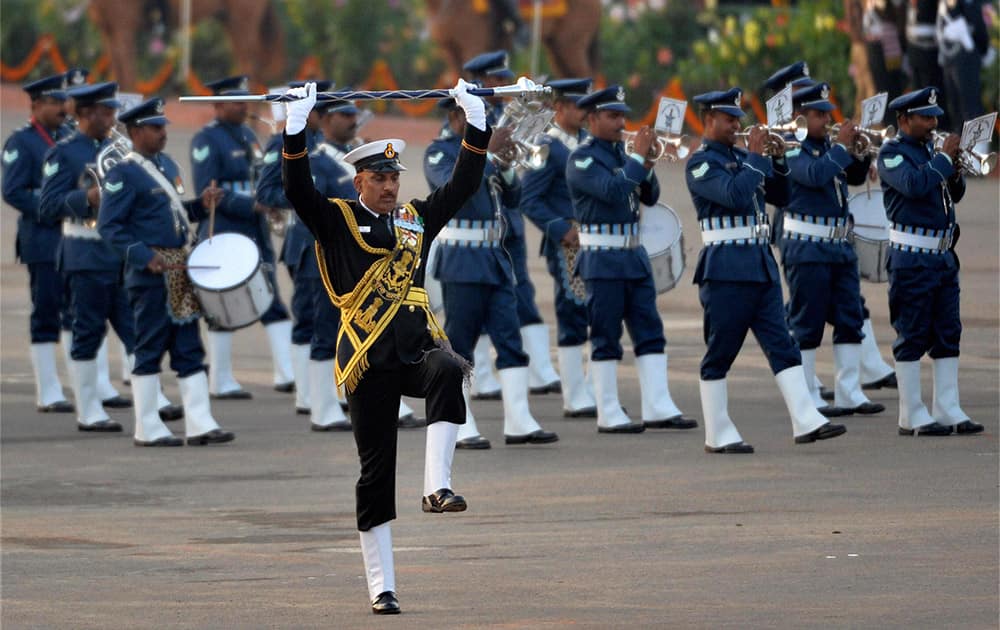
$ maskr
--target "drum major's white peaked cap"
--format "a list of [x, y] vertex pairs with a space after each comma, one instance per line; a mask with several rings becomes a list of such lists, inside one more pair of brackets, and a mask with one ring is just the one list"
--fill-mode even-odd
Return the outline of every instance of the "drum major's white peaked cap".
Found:
[[367, 143], [351, 151], [344, 156], [344, 161], [354, 166], [357, 171], [367, 170], [376, 172], [405, 171], [406, 169], [399, 161], [399, 157], [406, 148], [406, 143], [403, 139], [390, 138]]

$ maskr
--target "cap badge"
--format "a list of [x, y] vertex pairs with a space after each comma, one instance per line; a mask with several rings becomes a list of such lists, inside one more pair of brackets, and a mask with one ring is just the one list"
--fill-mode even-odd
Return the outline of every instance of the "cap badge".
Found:
[[397, 155], [396, 151], [393, 148], [392, 143], [388, 143], [383, 153], [384, 157], [387, 159], [394, 159]]
[[160, 100], [155, 103], [154, 110], [156, 114], [162, 114], [164, 110], [164, 104], [162, 100]]
[[738, 91], [737, 92], [734, 99], [734, 104], [736, 107], [740, 107], [741, 103], [741, 99], [742, 93]]
[[936, 105], [937, 97], [936, 92], [933, 88], [930, 92], [928, 99], [928, 103], [931, 105]]
[[624, 90], [620, 85], [619, 88], [616, 94], [616, 99], [619, 101], [624, 101], [625, 99], [625, 94]]
[[70, 85], [79, 85], [84, 84], [85, 78], [82, 72], [78, 70], [76, 70], [71, 73], [69, 80]]
[[821, 98], [825, 100], [828, 99], [830, 91], [829, 87], [824, 85], [822, 89], [821, 90]]
[[245, 77], [240, 80], [238, 89], [243, 90], [247, 90], [249, 86], [249, 82], [248, 78]]
[[809, 68], [807, 63], [803, 62], [802, 71], [803, 76], [810, 76]]

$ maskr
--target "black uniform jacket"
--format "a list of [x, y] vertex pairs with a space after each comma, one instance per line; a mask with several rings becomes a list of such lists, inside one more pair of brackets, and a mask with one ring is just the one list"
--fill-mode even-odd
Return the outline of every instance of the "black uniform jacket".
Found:
[[[307, 156], [299, 159], [284, 159], [283, 178], [285, 195], [299, 216], [322, 246], [327, 270], [334, 290], [339, 295], [350, 292], [372, 264], [376, 263], [380, 257], [366, 252], [359, 247], [340, 209], [314, 188]], [[429, 249], [433, 239], [480, 186], [486, 159], [486, 148], [492, 132], [489, 127], [483, 132], [467, 124], [462, 147], [450, 181], [423, 200], [413, 199], [411, 203], [423, 221], [424, 233], [419, 267], [415, 271], [412, 287], [423, 287]], [[392, 322], [367, 353], [372, 370], [392, 369], [398, 365], [397, 360], [406, 364], [419, 362], [434, 343], [428, 331], [426, 315], [422, 309], [402, 306], [396, 313]], [[348, 201], [364, 240], [369, 246], [392, 249], [395, 244], [395, 236], [385, 221], [377, 219], [356, 201]], [[284, 137], [284, 151], [286, 155], [297, 155], [306, 150], [305, 133]]]

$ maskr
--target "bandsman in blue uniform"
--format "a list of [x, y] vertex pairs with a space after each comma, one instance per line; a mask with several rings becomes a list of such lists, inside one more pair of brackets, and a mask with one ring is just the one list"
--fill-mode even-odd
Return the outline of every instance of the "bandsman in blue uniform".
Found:
[[[597, 406], [597, 431], [603, 433], [639, 433], [648, 428], [690, 429], [697, 426], [696, 421], [685, 418], [672, 399], [669, 389], [663, 325], [656, 307], [656, 293], [649, 255], [639, 242], [639, 204], [655, 205], [660, 195], [659, 183], [648, 155], [654, 137], [653, 130], [644, 126], [638, 131], [634, 154], [626, 155], [621, 139], [628, 108], [622, 86], [614, 85], [586, 96], [576, 102], [579, 108], [586, 110], [590, 136], [569, 154], [566, 167], [566, 180], [579, 228], [580, 251], [575, 272], [585, 281], [591, 345], [590, 365]], [[641, 422], [632, 422], [623, 410], [618, 398], [617, 369], [623, 354], [621, 339], [623, 321], [627, 327], [634, 346], [641, 393]]]
[[32, 364], [35, 382], [37, 411], [43, 412], [73, 413], [74, 407], [65, 398], [56, 367], [56, 345], [59, 341], [62, 315], [69, 315], [63, 312], [63, 280], [55, 265], [55, 255], [60, 238], [60, 224], [56, 221], [44, 221], [39, 212], [44, 155], [57, 141], [71, 133], [65, 123], [66, 75], [60, 74], [41, 79], [23, 86], [31, 101], [31, 116], [28, 124], [14, 132], [4, 144], [2, 160], [3, 184], [2, 189], [3, 199], [19, 213], [15, 249], [17, 259], [27, 266], [32, 306], [29, 321]]
[[[543, 430], [531, 414], [528, 403], [528, 356], [524, 351], [519, 326], [513, 264], [510, 253], [501, 246], [505, 230], [512, 229], [505, 219], [504, 206], [517, 206], [521, 186], [513, 168], [503, 169], [488, 160], [477, 190], [454, 215], [438, 236], [439, 249], [435, 269], [430, 270], [442, 284], [446, 317], [445, 330], [455, 351], [470, 362], [474, 360], [473, 350], [481, 331], [485, 328], [497, 352], [496, 364], [503, 394], [505, 443], [510, 444], [540, 444], [557, 441], [557, 434]], [[427, 149], [424, 158], [424, 173], [430, 188], [436, 190], [448, 182], [462, 151], [467, 123], [464, 110], [450, 97], [439, 104], [448, 111], [448, 125]], [[481, 436], [470, 413], [459, 434], [459, 448], [489, 448], [489, 441]], [[498, 130], [492, 136], [489, 149], [492, 155], [509, 144], [510, 130]]]
[[81, 431], [121, 432], [121, 424], [111, 420], [103, 408], [98, 382], [98, 352], [110, 323], [130, 355], [134, 347], [134, 330], [131, 312], [121, 281], [122, 259], [101, 237], [96, 228], [101, 195], [95, 169], [99, 153], [108, 145], [108, 137], [115, 123], [117, 84], [111, 82], [75, 87], [66, 93], [74, 102], [78, 131], [50, 149], [45, 155], [39, 213], [43, 220], [52, 223], [62, 222], [62, 236], [57, 247], [56, 266], [67, 278], [70, 292], [72, 325], [71, 370], [78, 417], [77, 424]]
[[[888, 108], [895, 113], [899, 131], [897, 137], [884, 143], [878, 158], [878, 165], [887, 216], [891, 222], [888, 260], [890, 320], [898, 336], [893, 345], [899, 396], [899, 434], [904, 435], [943, 435], [980, 433], [984, 426], [971, 420], [959, 404], [958, 373], [961, 336], [959, 262], [954, 249], [959, 233], [955, 205], [965, 194], [965, 180], [957, 164], [960, 136], [949, 134], [938, 151], [934, 151], [931, 136], [943, 111], [937, 104], [938, 87], [927, 87], [892, 100]], [[930, 413], [921, 399], [920, 360], [927, 353], [933, 361], [933, 405]]]
[[686, 181], [697, 212], [703, 244], [694, 274], [704, 312], [704, 336], [707, 348], [700, 370], [700, 393], [705, 422], [707, 453], [753, 453], [753, 447], [745, 442], [729, 415], [726, 377], [743, 344], [748, 331], [752, 331], [764, 351], [791, 416], [794, 437], [797, 444], [838, 437], [847, 430], [841, 425], [834, 425], [818, 412], [808, 390], [798, 347], [787, 329], [778, 266], [772, 253], [765, 203], [787, 206], [789, 192], [787, 164], [783, 155], [764, 156], [767, 131], [760, 127], [750, 128], [746, 149], [734, 147], [740, 127], [742, 91], [738, 88], [695, 96], [705, 130], [703, 145], [687, 160]]
[[124, 280], [138, 333], [131, 382], [135, 398], [135, 420], [134, 443], [138, 446], [180, 446], [185, 442], [174, 435], [159, 418], [160, 366], [164, 355], [169, 352], [171, 367], [177, 375], [185, 416], [185, 436], [188, 446], [232, 441], [234, 434], [219, 427], [211, 413], [204, 356], [197, 323], [199, 308], [192, 284], [184, 268], [189, 254], [188, 245], [193, 234], [190, 224], [191, 219], [205, 216], [205, 209], [224, 195], [221, 188], [206, 188], [197, 200], [185, 202], [181, 200], [184, 190], [178, 166], [163, 150], [167, 139], [163, 99], [152, 98], [121, 114], [118, 119], [125, 124], [134, 149], [107, 173], [102, 189], [98, 228], [100, 234], [125, 261]]
[[[295, 387], [291, 356], [291, 337], [292, 323], [287, 310], [280, 297], [273, 268], [276, 259], [267, 218], [272, 209], [257, 202], [254, 197], [254, 186], [264, 157], [254, 132], [245, 124], [248, 113], [248, 104], [240, 102], [215, 104], [216, 118], [195, 135], [191, 143], [191, 161], [195, 190], [204, 190], [213, 180], [226, 192], [215, 210], [214, 233], [235, 232], [252, 239], [259, 248], [262, 262], [272, 266], [266, 273], [274, 289], [275, 299], [260, 320], [266, 331], [272, 356], [273, 380], [276, 391], [292, 392]], [[220, 399], [248, 399], [253, 396], [241, 387], [233, 375], [231, 358], [234, 333], [210, 325], [208, 333], [209, 343], [209, 378], [211, 396]], [[207, 83], [216, 95], [247, 95], [248, 78], [244, 76], [234, 76]], [[208, 239], [211, 220], [200, 221], [198, 232], [199, 240]]]
[[811, 386], [815, 381], [816, 349], [820, 346], [827, 321], [833, 326], [833, 350], [835, 366], [835, 403], [832, 407], [821, 398], [818, 388], [809, 387], [817, 408], [826, 416], [880, 413], [885, 405], [870, 402], [861, 391], [860, 365], [863, 319], [860, 296], [860, 282], [857, 257], [848, 239], [849, 226], [848, 186], [865, 183], [871, 164], [871, 157], [857, 158], [848, 151], [860, 133], [850, 119], [841, 124], [837, 135], [831, 143], [828, 133], [833, 107], [829, 100], [829, 84], [818, 83], [794, 92], [793, 107], [807, 122], [808, 134], [798, 147], [786, 153], [789, 168], [790, 194], [788, 205], [784, 210], [783, 235], [779, 242], [786, 281], [789, 289], [788, 318], [790, 329], [800, 348], [806, 380]]
[[[861, 362], [860, 377], [863, 390], [895, 387], [895, 379], [892, 367], [883, 360], [879, 349], [863, 294], [859, 294], [863, 318], [863, 336], [861, 344]], [[798, 61], [777, 71], [766, 80], [764, 87], [775, 94], [790, 85], [796, 90], [814, 86], [818, 83], [812, 78], [807, 64], [803, 61]], [[783, 208], [776, 208], [771, 232], [772, 242], [780, 246], [783, 235]], [[814, 371], [810, 392], [817, 393], [822, 400], [834, 401], [834, 391], [826, 389]]]
[[589, 337], [586, 298], [581, 279], [575, 275], [575, 262], [579, 252], [579, 232], [566, 179], [566, 167], [569, 155], [586, 137], [586, 111], [576, 104], [590, 89], [591, 79], [563, 79], [547, 82], [555, 94], [553, 122], [538, 141], [549, 149], [545, 165], [535, 170], [526, 170], [522, 178], [521, 210], [541, 231], [543, 236], [541, 249], [546, 258], [548, 270], [554, 281], [554, 298], [558, 336], [557, 342], [564, 417], [596, 417], [597, 410], [591, 385], [585, 374], [584, 347]]
[[335, 382], [347, 388], [353, 430], [361, 464], [361, 475], [357, 485], [357, 516], [372, 612], [379, 614], [400, 613], [395, 582], [390, 522], [395, 518], [396, 430], [397, 411], [401, 394], [427, 398], [428, 418], [423, 512], [463, 512], [467, 502], [451, 490], [451, 467], [458, 427], [464, 420], [465, 406], [462, 394], [463, 360], [451, 351], [432, 313], [423, 283], [431, 241], [480, 184], [490, 134], [482, 101], [467, 94], [466, 82], [459, 80], [454, 93], [470, 119], [452, 180], [425, 198], [398, 205], [400, 159], [406, 143], [393, 139], [364, 144], [343, 157], [357, 169], [354, 184], [359, 200], [328, 199], [313, 186], [303, 128], [316, 99], [314, 85], [290, 91], [304, 99], [287, 104], [283, 175], [285, 195], [316, 238], [318, 262], [329, 297], [342, 309], [342, 323], [337, 346]]
[[[508, 227], [504, 233], [502, 245], [513, 263], [518, 316], [523, 347], [529, 358], [529, 390], [533, 394], [559, 393], [561, 389], [560, 379], [552, 364], [550, 353], [548, 328], [542, 319], [535, 300], [535, 290], [527, 268], [527, 252], [524, 219], [518, 207], [504, 205], [503, 214]], [[494, 87], [512, 82], [515, 74], [508, 68], [508, 54], [504, 49], [481, 54], [468, 61], [462, 68], [475, 82], [485, 87]], [[497, 125], [505, 108], [501, 97], [488, 97], [487, 120], [492, 125]], [[486, 386], [478, 387], [481, 392], [489, 391]], [[493, 380], [490, 375], [483, 380]]]

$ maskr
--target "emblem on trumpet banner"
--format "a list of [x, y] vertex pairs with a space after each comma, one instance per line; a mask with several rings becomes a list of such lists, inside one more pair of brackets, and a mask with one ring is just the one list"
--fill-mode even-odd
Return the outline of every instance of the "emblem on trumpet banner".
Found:
[[861, 121], [859, 126], [864, 129], [869, 129], [881, 125], [884, 119], [888, 101], [888, 92], [883, 92], [863, 100], [861, 104]]
[[775, 127], [792, 120], [793, 109], [792, 108], [792, 95], [793, 85], [789, 84], [766, 102], [767, 124], [770, 127]]
[[960, 146], [966, 149], [973, 149], [978, 143], [989, 142], [993, 134], [997, 117], [997, 113], [995, 112], [965, 122], [963, 126]]
[[654, 128], [658, 131], [668, 132], [675, 135], [681, 134], [683, 128], [685, 115], [687, 106], [687, 101], [665, 97], [661, 97], [655, 124]]

